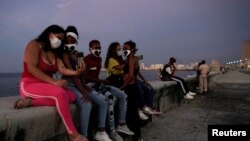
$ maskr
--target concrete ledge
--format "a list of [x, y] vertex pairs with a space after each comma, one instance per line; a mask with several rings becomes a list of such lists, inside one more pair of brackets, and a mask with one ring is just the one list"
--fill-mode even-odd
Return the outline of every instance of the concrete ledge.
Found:
[[[0, 98], [0, 140], [3, 141], [40, 141], [47, 140], [51, 138], [55, 138], [56, 136], [65, 135], [65, 131], [66, 131], [61, 120], [56, 111], [56, 107], [50, 107], [46, 106], [42, 107], [32, 107], [19, 110], [13, 109], [14, 103], [19, 97], [20, 96], [16, 96], [12, 97]], [[72, 110], [72, 114], [76, 115], [76, 106], [73, 105], [71, 106]]]
[[[62, 122], [56, 111], [55, 107], [50, 107], [46, 106], [42, 107], [32, 107], [24, 109], [18, 110], [13, 109], [14, 103], [20, 96], [11, 97], [0, 98], [0, 141], [67, 141], [67, 137], [65, 133], [66, 131]], [[150, 83], [154, 88], [156, 92], [154, 99], [154, 104], [164, 113], [173, 108], [180, 105], [183, 97], [180, 87], [176, 85], [176, 82], [172, 81], [165, 81], [167, 82], [159, 81], [151, 81]], [[189, 86], [191, 90], [195, 90], [198, 84], [195, 78], [190, 78], [192, 79], [187, 79]], [[72, 104], [71, 107], [75, 123], [77, 124], [79, 120], [78, 118], [78, 113], [75, 105]]]

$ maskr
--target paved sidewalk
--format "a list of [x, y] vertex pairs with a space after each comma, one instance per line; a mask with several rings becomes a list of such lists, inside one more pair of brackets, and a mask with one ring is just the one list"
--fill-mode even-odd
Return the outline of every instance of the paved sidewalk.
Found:
[[[194, 100], [190, 101], [183, 101], [180, 107], [171, 110], [161, 117], [154, 117], [153, 122], [149, 123], [146, 127], [142, 129], [142, 134], [145, 141], [207, 141], [207, 126], [210, 124], [221, 124], [219, 125], [228, 124], [250, 124], [250, 100], [245, 98], [239, 99], [233, 99], [228, 93], [228, 97], [221, 97], [215, 93], [209, 93], [205, 95], [197, 95]], [[221, 77], [219, 81], [224, 82], [221, 80], [228, 81], [233, 81], [237, 78], [237, 82], [244, 82], [244, 80], [250, 81], [250, 75], [248, 75], [236, 72], [230, 72]]]

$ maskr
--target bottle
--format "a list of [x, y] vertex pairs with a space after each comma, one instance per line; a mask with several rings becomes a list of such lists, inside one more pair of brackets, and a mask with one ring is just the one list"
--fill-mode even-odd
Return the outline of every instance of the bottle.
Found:
[[83, 64], [83, 61], [84, 53], [82, 52], [78, 52], [77, 55], [77, 67], [79, 67], [82, 62]]

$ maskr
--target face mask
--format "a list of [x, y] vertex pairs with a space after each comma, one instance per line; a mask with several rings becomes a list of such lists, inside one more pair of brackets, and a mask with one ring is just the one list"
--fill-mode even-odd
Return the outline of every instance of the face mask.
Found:
[[54, 38], [52, 39], [50, 39], [50, 43], [52, 48], [54, 49], [58, 49], [56, 48], [60, 47], [61, 43], [61, 39], [60, 41], [54, 34]]
[[122, 50], [118, 51], [117, 50], [117, 55], [120, 56], [121, 56], [123, 52], [122, 51]]
[[91, 53], [92, 53], [94, 56], [99, 57], [101, 53], [101, 50], [99, 49], [92, 49], [90, 48]]
[[129, 50], [123, 50], [123, 54], [124, 58], [126, 58], [130, 55], [131, 51]]
[[64, 50], [68, 52], [73, 52], [75, 50], [76, 44], [67, 44], [64, 46]]

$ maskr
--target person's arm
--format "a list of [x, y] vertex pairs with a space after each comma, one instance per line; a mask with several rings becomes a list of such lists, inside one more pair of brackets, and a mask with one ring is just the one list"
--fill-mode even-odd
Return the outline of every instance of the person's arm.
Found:
[[64, 65], [63, 61], [59, 58], [57, 58], [58, 67], [58, 71], [62, 74], [68, 76], [76, 76], [82, 73], [83, 72], [83, 68], [79, 68], [81, 67], [77, 68], [77, 70], [76, 71], [71, 69], [66, 68]]
[[[79, 76], [71, 76], [70, 78], [71, 80], [79, 91], [81, 92], [85, 101], [89, 101], [88, 92], [86, 88], [85, 90], [85, 88], [81, 83], [79, 80]], [[66, 67], [69, 69], [73, 70], [73, 68], [70, 62], [69, 56], [67, 54], [63, 54], [63, 61]], [[76, 61], [77, 58], [71, 58], [74, 59]]]
[[[108, 65], [111, 65], [109, 66], [109, 69], [112, 68], [119, 71], [123, 70], [123, 68], [124, 68], [125, 64], [119, 64], [117, 60], [115, 60], [114, 58], [110, 58], [109, 61]], [[109, 70], [110, 71], [110, 70]]]
[[134, 74], [134, 70], [135, 64], [134, 66], [135, 62], [135, 58], [130, 58], [129, 61], [129, 74], [126, 75], [128, 76], [126, 76], [122, 86], [121, 85], [120, 89], [124, 89], [132, 80]]

